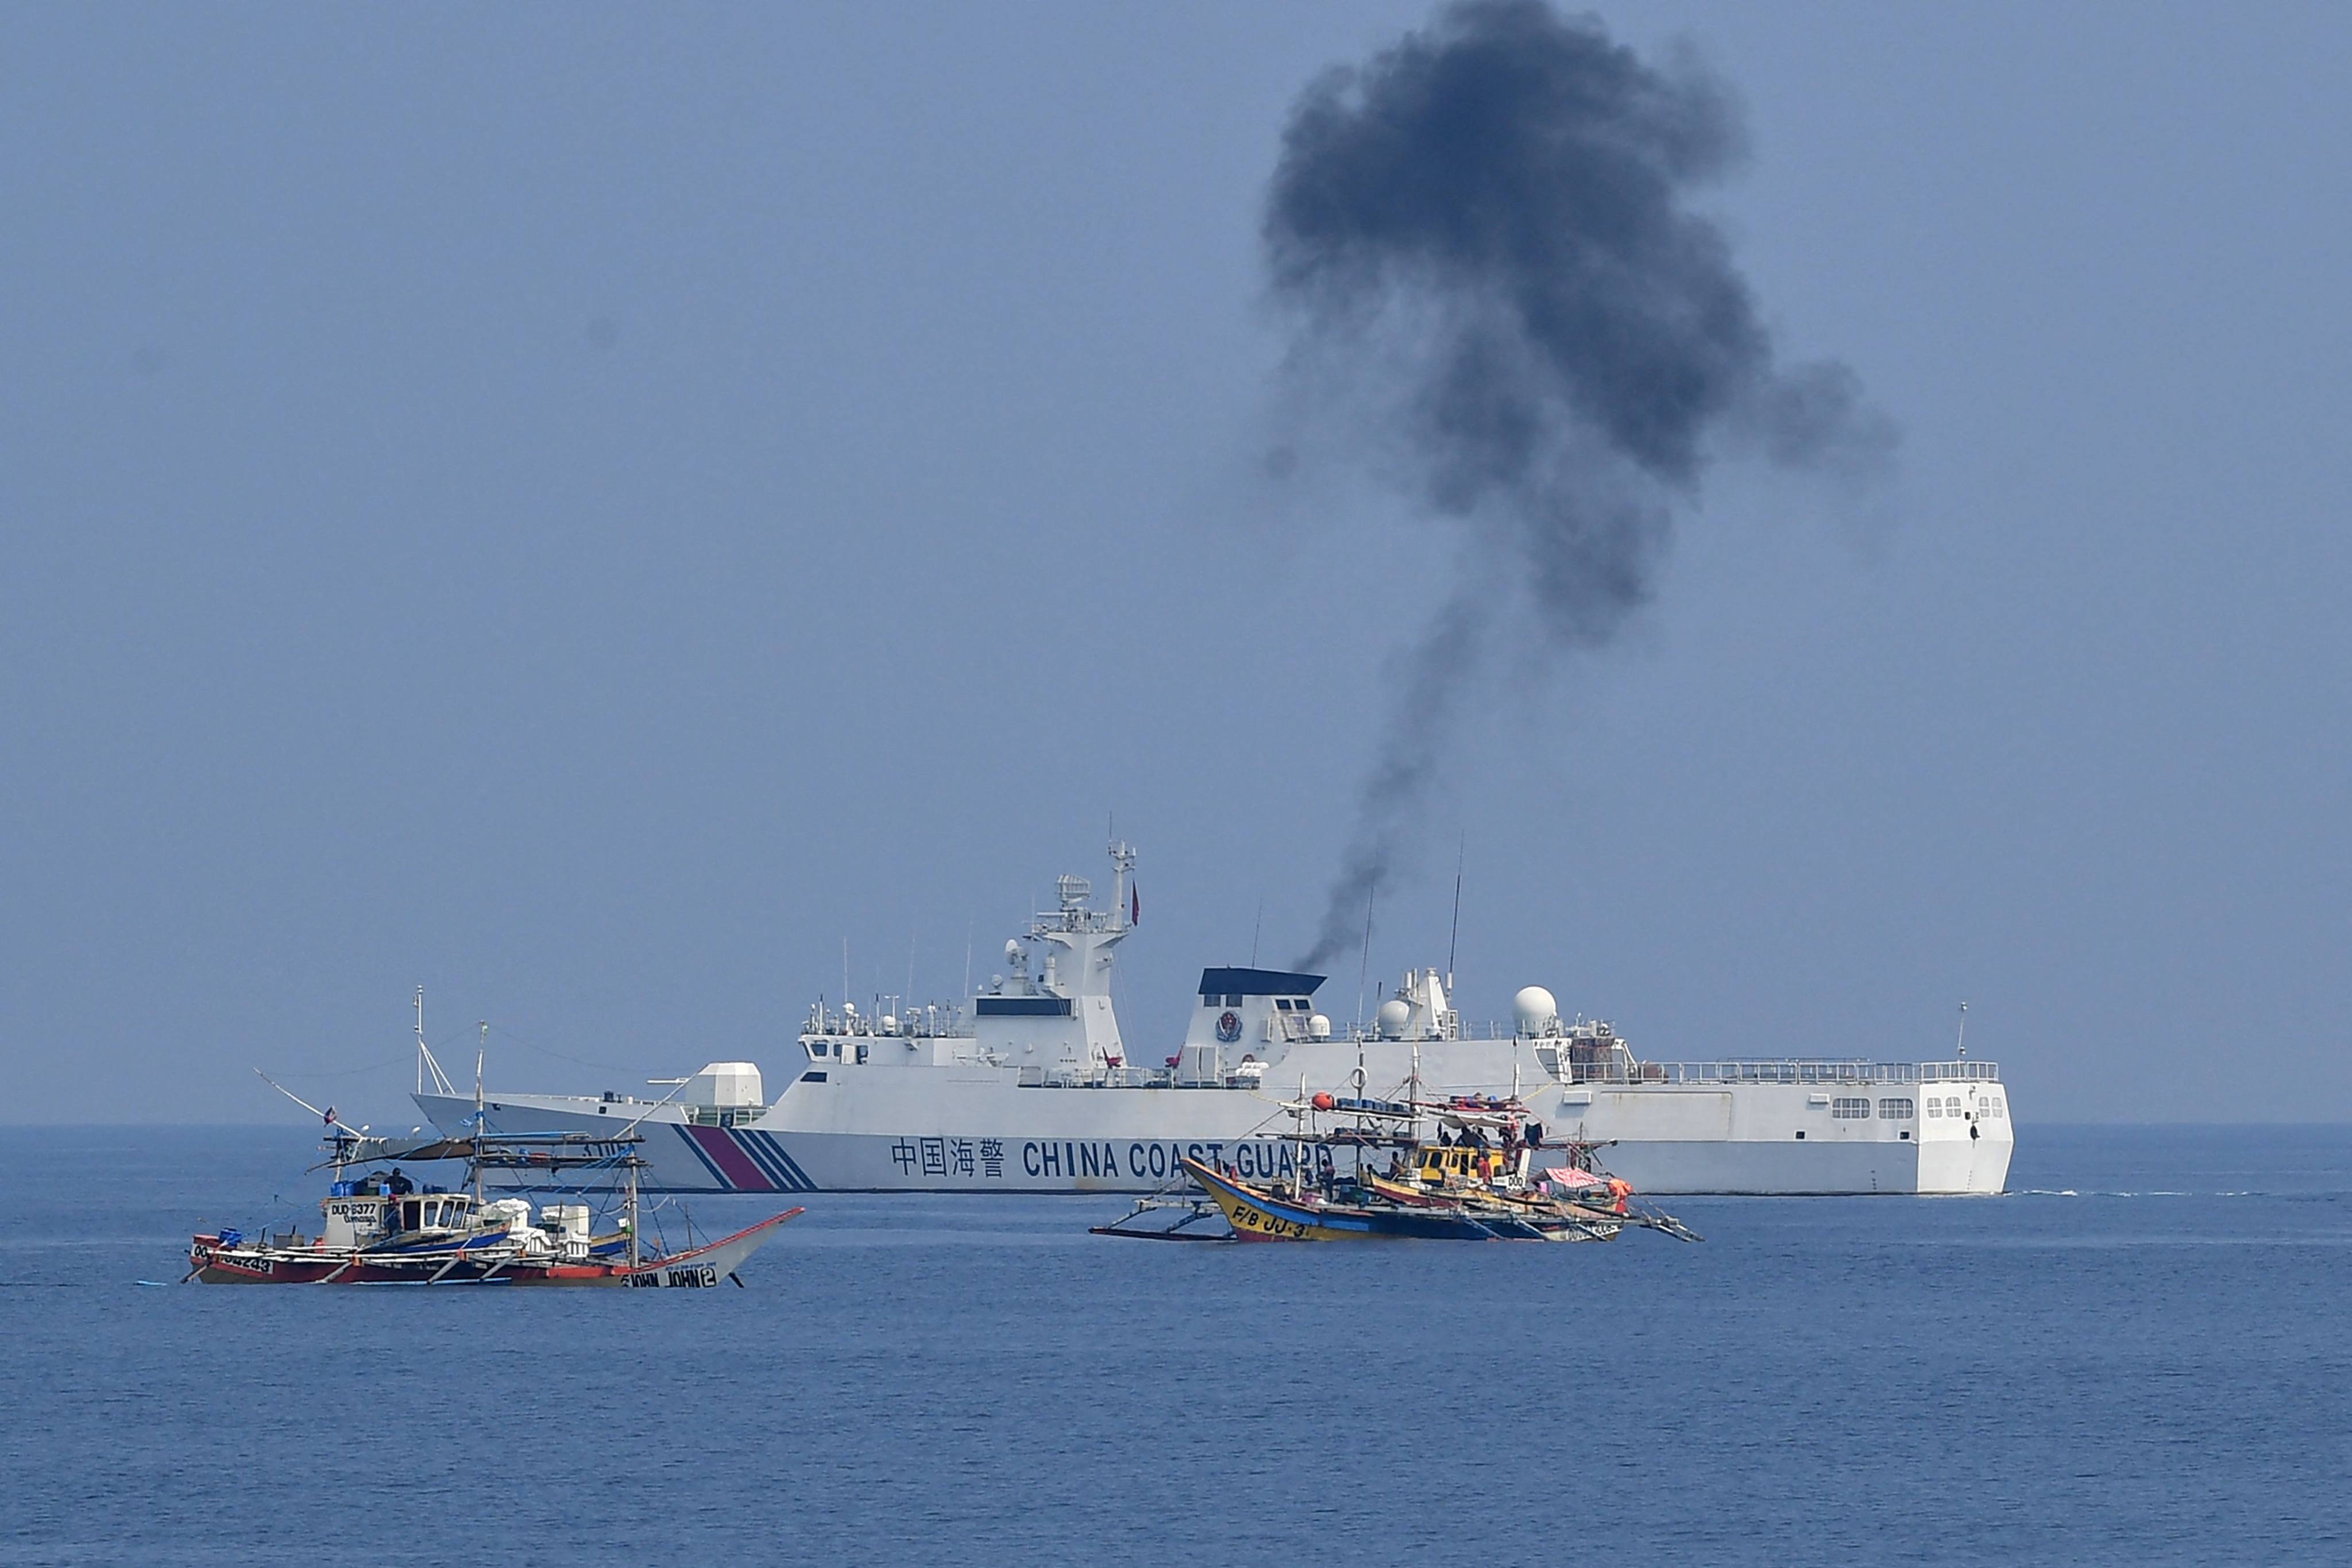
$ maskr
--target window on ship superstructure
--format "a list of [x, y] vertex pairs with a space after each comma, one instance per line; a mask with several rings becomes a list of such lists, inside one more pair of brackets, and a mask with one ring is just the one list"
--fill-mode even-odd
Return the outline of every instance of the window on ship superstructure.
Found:
[[1915, 1115], [1915, 1103], [1910, 1098], [1888, 1098], [1878, 1100], [1878, 1113], [1881, 1118], [1892, 1120], [1909, 1120]]
[[1838, 1098], [1832, 1101], [1832, 1115], [1838, 1119], [1857, 1119], [1869, 1117], [1871, 1113], [1871, 1103], [1867, 1099]]

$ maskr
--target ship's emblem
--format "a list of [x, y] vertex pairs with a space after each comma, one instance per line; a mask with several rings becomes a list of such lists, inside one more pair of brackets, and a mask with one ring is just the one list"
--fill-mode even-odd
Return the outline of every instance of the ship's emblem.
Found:
[[1219, 1040], [1225, 1043], [1233, 1043], [1238, 1039], [1241, 1030], [1241, 1022], [1236, 1013], [1229, 1010], [1221, 1014], [1216, 1024], [1216, 1034]]

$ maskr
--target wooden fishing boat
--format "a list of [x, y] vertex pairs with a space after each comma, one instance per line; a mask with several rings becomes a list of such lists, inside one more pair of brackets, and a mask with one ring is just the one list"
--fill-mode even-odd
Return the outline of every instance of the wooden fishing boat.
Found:
[[1458, 1202], [1519, 1204], [1566, 1201], [1596, 1215], [1626, 1215], [1633, 1188], [1627, 1182], [1588, 1169], [1592, 1152], [1581, 1144], [1544, 1151], [1517, 1142], [1498, 1146], [1467, 1142], [1423, 1142], [1412, 1151], [1410, 1159], [1399, 1159], [1389, 1173], [1366, 1172], [1362, 1181], [1382, 1198], [1401, 1204], [1441, 1206]]
[[1364, 1194], [1365, 1202], [1327, 1197], [1311, 1186], [1249, 1181], [1188, 1157], [1182, 1166], [1223, 1212], [1236, 1238], [1246, 1241], [1335, 1241], [1383, 1239], [1585, 1241], [1612, 1239], [1622, 1226], [1609, 1216], [1583, 1215], [1568, 1205], [1441, 1204], [1395, 1204]]
[[247, 1241], [236, 1232], [194, 1237], [191, 1246], [192, 1278], [200, 1283], [446, 1284], [485, 1284], [700, 1288], [740, 1279], [735, 1271], [777, 1228], [804, 1211], [795, 1207], [708, 1245], [670, 1254], [629, 1259], [574, 1261], [537, 1252], [527, 1233], [503, 1227], [394, 1253], [369, 1247], [335, 1247], [322, 1238], [304, 1246]]
[[[793, 1207], [725, 1237], [673, 1249], [643, 1238], [636, 1175], [643, 1164], [634, 1130], [605, 1136], [475, 1137], [404, 1145], [354, 1132], [329, 1120], [329, 1161], [334, 1173], [316, 1237], [290, 1232], [250, 1237], [230, 1227], [193, 1237], [185, 1280], [212, 1284], [498, 1285], [646, 1288], [709, 1288], [730, 1279], [741, 1286], [737, 1269], [803, 1209]], [[557, 1173], [616, 1166], [623, 1179], [623, 1205], [614, 1226], [598, 1234], [588, 1204], [563, 1200], [539, 1208], [522, 1196], [483, 1197], [484, 1169]], [[402, 1166], [465, 1161], [468, 1186], [456, 1190], [413, 1182]], [[352, 1167], [389, 1164], [390, 1171], [350, 1177]]]
[[[1612, 1239], [1629, 1226], [1658, 1229], [1689, 1241], [1699, 1238], [1671, 1217], [1634, 1205], [1630, 1185], [1592, 1169], [1591, 1145], [1547, 1146], [1517, 1095], [1422, 1099], [1416, 1065], [1401, 1098], [1368, 1099], [1360, 1065], [1350, 1096], [1302, 1092], [1281, 1107], [1293, 1122], [1283, 1175], [1258, 1179], [1196, 1156], [1180, 1161], [1180, 1172], [1198, 1194], [1153, 1195], [1117, 1224], [1094, 1227], [1095, 1234], [1157, 1240], [1333, 1241], [1379, 1239], [1587, 1241]], [[1192, 1227], [1214, 1213], [1223, 1215], [1229, 1233], [1218, 1237]], [[1174, 1225], [1152, 1223], [1177, 1215]]]

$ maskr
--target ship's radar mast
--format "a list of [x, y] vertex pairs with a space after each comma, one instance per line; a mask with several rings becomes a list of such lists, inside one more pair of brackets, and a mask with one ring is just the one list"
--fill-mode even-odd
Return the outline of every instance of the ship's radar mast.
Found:
[[[1114, 871], [1114, 897], [1109, 909], [1094, 907], [1092, 880], [1077, 875], [1062, 875], [1055, 882], [1055, 908], [1034, 914], [1025, 938], [1006, 943], [1006, 956], [1013, 976], [1009, 985], [1000, 979], [991, 995], [976, 999], [979, 1018], [1062, 1016], [1074, 1021], [1066, 1040], [1053, 1043], [1059, 1060], [1097, 1065], [1122, 1065], [1125, 1056], [1109, 993], [1115, 949], [1133, 928], [1130, 876], [1136, 852], [1123, 841], [1108, 847]], [[1019, 1054], [1032, 1057], [1046, 1047], [1037, 1031], [1056, 1032], [1051, 1026], [1024, 1022]], [[1034, 1000], [1048, 1011], [1006, 1011], [1015, 997]]]
[[1114, 883], [1110, 911], [1115, 929], [1124, 931], [1132, 925], [1132, 909], [1129, 890], [1130, 875], [1137, 860], [1137, 851], [1124, 840], [1114, 840], [1108, 847], [1108, 854], [1114, 868]]

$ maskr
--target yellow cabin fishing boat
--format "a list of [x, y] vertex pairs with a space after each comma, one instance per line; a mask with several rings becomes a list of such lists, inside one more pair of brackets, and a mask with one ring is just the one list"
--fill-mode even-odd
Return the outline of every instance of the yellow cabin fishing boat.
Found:
[[1489, 1202], [1524, 1205], [1567, 1201], [1594, 1215], [1625, 1215], [1633, 1192], [1630, 1184], [1587, 1170], [1573, 1162], [1577, 1150], [1563, 1151], [1570, 1163], [1538, 1168], [1537, 1148], [1497, 1146], [1466, 1141], [1420, 1144], [1408, 1159], [1397, 1158], [1387, 1175], [1367, 1173], [1367, 1184], [1378, 1194], [1394, 1202], [1421, 1205]]
[[1431, 1239], [1581, 1241], [1611, 1239], [1622, 1226], [1612, 1218], [1587, 1215], [1566, 1205], [1503, 1205], [1451, 1201], [1411, 1205], [1385, 1202], [1368, 1193], [1352, 1202], [1348, 1193], [1327, 1194], [1301, 1184], [1257, 1183], [1188, 1157], [1182, 1166], [1225, 1216], [1234, 1239], [1248, 1241], [1337, 1241], [1368, 1239]]

